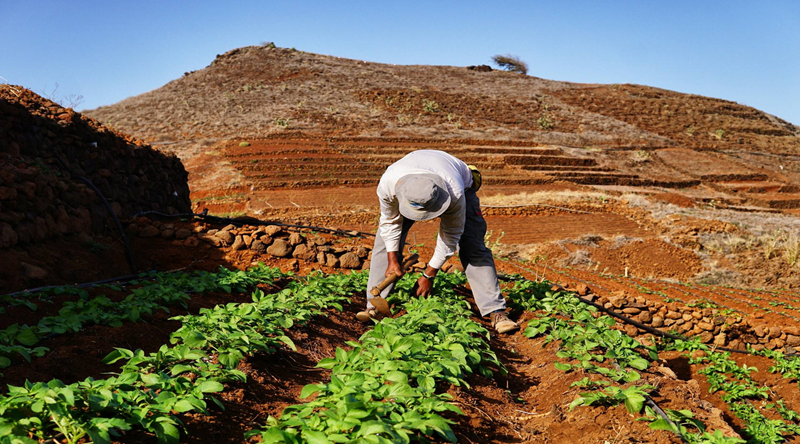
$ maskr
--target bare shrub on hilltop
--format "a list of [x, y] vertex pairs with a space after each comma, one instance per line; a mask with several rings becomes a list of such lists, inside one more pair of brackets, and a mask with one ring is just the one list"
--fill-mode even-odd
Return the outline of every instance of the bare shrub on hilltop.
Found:
[[500, 68], [510, 72], [514, 72], [519, 73], [525, 75], [528, 71], [528, 66], [526, 62], [522, 61], [518, 56], [510, 55], [496, 55], [492, 57], [492, 61]]

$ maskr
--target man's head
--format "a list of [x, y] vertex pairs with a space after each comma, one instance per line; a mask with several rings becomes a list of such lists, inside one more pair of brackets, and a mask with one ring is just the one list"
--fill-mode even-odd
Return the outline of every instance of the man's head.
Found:
[[430, 173], [418, 173], [416, 174], [408, 174], [400, 178], [396, 184], [395, 190], [399, 203], [399, 211], [404, 217], [416, 221], [422, 221], [432, 219], [439, 216], [450, 206], [450, 196], [445, 181], [438, 175]]

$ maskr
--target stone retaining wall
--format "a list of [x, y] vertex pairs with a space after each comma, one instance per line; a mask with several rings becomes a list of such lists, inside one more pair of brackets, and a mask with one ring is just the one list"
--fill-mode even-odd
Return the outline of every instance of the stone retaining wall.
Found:
[[79, 178], [85, 177], [100, 190], [118, 216], [130, 216], [142, 211], [152, 210], [170, 213], [190, 211], [188, 176], [178, 157], [158, 151], [138, 140], [105, 127], [96, 121], [57, 104], [21, 87], [0, 84], [0, 249], [28, 244], [70, 233], [87, 233], [104, 231], [109, 214], [97, 194]]

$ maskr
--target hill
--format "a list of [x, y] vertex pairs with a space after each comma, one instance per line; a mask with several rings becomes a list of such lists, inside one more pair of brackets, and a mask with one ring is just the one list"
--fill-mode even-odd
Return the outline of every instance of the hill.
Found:
[[85, 113], [121, 130], [154, 142], [207, 138], [258, 137], [287, 131], [354, 137], [418, 137], [444, 139], [522, 140], [570, 146], [686, 147], [700, 149], [729, 149], [788, 154], [800, 154], [800, 128], [761, 111], [733, 102], [638, 85], [604, 85], [561, 82], [501, 71], [449, 66], [408, 66], [373, 63], [268, 46], [251, 46], [232, 50], [217, 57], [207, 68], [188, 73], [156, 90]]

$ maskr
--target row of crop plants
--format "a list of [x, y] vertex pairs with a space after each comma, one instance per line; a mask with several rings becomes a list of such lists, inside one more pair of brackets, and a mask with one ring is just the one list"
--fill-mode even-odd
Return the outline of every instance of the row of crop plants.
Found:
[[[35, 300], [40, 303], [57, 303], [52, 298], [67, 294], [79, 296], [76, 301], [62, 301], [57, 315], [43, 317], [33, 326], [14, 324], [0, 331], [0, 368], [9, 367], [17, 355], [31, 362], [32, 357], [41, 357], [50, 349], [36, 345], [43, 339], [67, 333], [74, 333], [92, 325], [105, 325], [116, 327], [127, 321], [139, 321], [142, 315], [151, 315], [157, 310], [169, 311], [169, 307], [177, 305], [185, 308], [191, 293], [242, 292], [260, 282], [270, 282], [281, 272], [265, 267], [254, 267], [247, 271], [234, 271], [222, 268], [216, 273], [196, 272], [192, 274], [180, 273], [154, 273], [142, 274], [139, 280], [127, 284], [134, 287], [125, 298], [119, 301], [113, 301], [104, 295], [90, 297], [90, 293], [78, 287], [63, 286], [51, 288], [34, 298], [31, 294], [21, 293], [14, 296], [13, 300], [21, 301], [34, 311], [37, 307]], [[121, 286], [105, 285], [97, 287], [121, 292]]]
[[559, 341], [558, 357], [568, 361], [553, 363], [556, 369], [567, 372], [580, 371], [593, 375], [572, 384], [585, 390], [570, 405], [570, 409], [585, 405], [597, 405], [612, 406], [623, 404], [630, 414], [642, 414], [639, 419], [650, 423], [651, 428], [659, 430], [669, 430], [679, 435], [683, 441], [691, 443], [730, 443], [745, 442], [737, 438], [724, 437], [720, 431], [707, 432], [702, 422], [696, 419], [690, 410], [661, 410], [649, 396], [658, 390], [651, 385], [639, 383], [641, 376], [639, 372], [647, 369], [653, 361], [658, 359], [658, 350], [653, 346], [645, 346], [615, 327], [615, 319], [605, 315], [598, 316], [595, 309], [580, 302], [574, 294], [564, 291], [551, 291], [549, 283], [518, 280], [507, 292], [507, 297], [517, 308], [537, 312], [523, 333], [528, 337], [544, 337], [546, 342]]
[[[96, 443], [108, 443], [123, 431], [144, 431], [154, 434], [160, 443], [179, 443], [182, 425], [176, 414], [186, 412], [207, 413], [208, 401], [221, 405], [211, 394], [223, 390], [223, 382], [245, 379], [245, 374], [235, 369], [242, 358], [255, 353], [271, 353], [282, 344], [294, 347], [282, 329], [307, 322], [309, 318], [328, 308], [340, 308], [349, 296], [366, 285], [366, 277], [362, 272], [345, 275], [315, 275], [289, 282], [283, 290], [268, 295], [259, 290], [253, 292], [252, 303], [220, 305], [212, 309], [203, 309], [200, 314], [176, 317], [183, 326], [171, 336], [172, 346], [165, 345], [153, 353], [117, 349], [105, 358], [106, 364], [122, 361], [121, 372], [116, 376], [100, 380], [90, 378], [73, 384], [65, 384], [58, 380], [26, 384], [21, 387], [9, 386], [9, 391], [0, 397], [0, 443], [29, 444], [56, 437], [68, 443], [74, 443], [86, 438]], [[275, 278], [283, 276], [278, 269], [256, 267], [246, 272], [231, 272], [230, 279], [222, 285], [233, 291], [241, 284], [272, 283]], [[205, 274], [179, 278], [188, 286], [197, 290], [207, 285]]]
[[[697, 341], [670, 341], [668, 348], [685, 352], [690, 364], [704, 365], [697, 373], [705, 377], [711, 393], [720, 392], [722, 401], [726, 403], [729, 411], [743, 422], [744, 426], [743, 432], [751, 442], [770, 444], [783, 442], [800, 436], [800, 414], [786, 406], [785, 400], [780, 398], [770, 387], [761, 384], [753, 379], [752, 373], [758, 372], [757, 368], [739, 364], [731, 357], [731, 353], [717, 351]], [[785, 380], [800, 381], [800, 359], [796, 356], [786, 356], [783, 352], [764, 349], [760, 351], [751, 351], [755, 354], [771, 358], [774, 364], [768, 368], [769, 372], [780, 374]], [[701, 350], [692, 358], [690, 353]]]
[[322, 359], [317, 366], [331, 369], [330, 381], [323, 384], [311, 384], [303, 388], [301, 397], [315, 397], [306, 403], [287, 407], [278, 418], [270, 417], [264, 427], [250, 432], [250, 436], [260, 435], [263, 443], [408, 443], [412, 441], [429, 442], [427, 438], [456, 443], [456, 437], [450, 426], [452, 422], [441, 416], [445, 412], [464, 413], [451, 402], [451, 396], [441, 390], [449, 385], [468, 386], [467, 377], [476, 372], [490, 377], [493, 369], [506, 371], [488, 345], [489, 332], [471, 318], [470, 306], [455, 291], [455, 287], [466, 281], [462, 274], [441, 274], [437, 276], [435, 294], [427, 298], [410, 298], [410, 289], [415, 279], [407, 278], [398, 284], [393, 300], [407, 313], [396, 318], [384, 318], [360, 338], [360, 342], [347, 342], [351, 350], [337, 349], [335, 357]]

